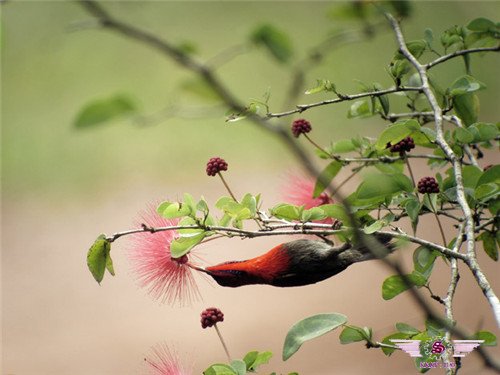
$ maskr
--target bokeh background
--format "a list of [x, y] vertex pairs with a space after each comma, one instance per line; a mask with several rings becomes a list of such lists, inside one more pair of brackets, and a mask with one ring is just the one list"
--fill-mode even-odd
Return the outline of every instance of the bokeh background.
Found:
[[[213, 102], [189, 89], [192, 76], [150, 48], [92, 26], [92, 18], [73, 2], [8, 2], [1, 7], [2, 121], [2, 374], [30, 375], [137, 374], [144, 370], [143, 359], [153, 345], [165, 341], [193, 363], [195, 374], [225, 357], [214, 331], [200, 329], [199, 314], [206, 306], [219, 306], [227, 316], [221, 327], [233, 356], [241, 357], [250, 350], [272, 350], [275, 356], [261, 373], [298, 371], [302, 374], [415, 373], [411, 359], [401, 352], [388, 359], [379, 350], [368, 350], [360, 344], [339, 345], [337, 331], [307, 344], [285, 364], [280, 360], [283, 341], [288, 330], [297, 320], [321, 312], [342, 312], [352, 324], [371, 326], [379, 339], [394, 331], [393, 322], [402, 321], [423, 328], [419, 310], [405, 294], [387, 302], [381, 299], [381, 283], [391, 273], [376, 261], [357, 265], [340, 275], [316, 285], [285, 290], [263, 286], [227, 289], [199, 280], [204, 300], [183, 308], [162, 305], [137, 286], [126, 258], [127, 240], [116, 242], [113, 248], [116, 277], [107, 276], [99, 287], [86, 268], [86, 251], [97, 235], [130, 228], [138, 212], [149, 202], [180, 197], [184, 191], [213, 201], [224, 192], [219, 180], [206, 177], [203, 167], [210, 156], [223, 156], [229, 163], [228, 181], [237, 193], [263, 193], [266, 207], [279, 201], [289, 171], [298, 171], [298, 163], [277, 140], [248, 122], [224, 123], [224, 112]], [[330, 33], [355, 24], [328, 17], [330, 10], [344, 4], [335, 2], [105, 2], [112, 14], [178, 44], [192, 43], [200, 59], [209, 59], [229, 47], [241, 45], [256, 26], [267, 21], [288, 32], [293, 43], [295, 61]], [[341, 92], [351, 93], [360, 90], [355, 80], [392, 84], [385, 70], [395, 46], [391, 32], [382, 31], [369, 41], [343, 46], [333, 51], [320, 66], [308, 72], [305, 85], [312, 87], [316, 78], [330, 78]], [[217, 72], [242, 101], [258, 98], [270, 87], [272, 110], [280, 109], [291, 75], [290, 67], [275, 62], [261, 50], [251, 50], [223, 63]], [[408, 39], [422, 38], [424, 28], [431, 27], [436, 35], [454, 24], [464, 24], [475, 17], [499, 15], [499, 2], [416, 2], [412, 17], [403, 25]], [[355, 134], [374, 135], [385, 125], [380, 119], [346, 120], [348, 102], [307, 112], [317, 140], [341, 139]], [[90, 129], [76, 129], [73, 122], [81, 108], [90, 101], [119, 94], [129, 95], [137, 104], [140, 114]], [[457, 319], [472, 330], [482, 328], [499, 333], [484, 298], [465, 269], [455, 302]], [[277, 244], [278, 238], [242, 241], [238, 239], [211, 242], [199, 250], [207, 263], [252, 257]], [[480, 93], [483, 121], [497, 121], [499, 112], [497, 95], [500, 82], [495, 56], [472, 56], [474, 76], [488, 84], [488, 90]], [[443, 85], [450, 84], [463, 69], [458, 59], [433, 71]], [[480, 253], [480, 258], [494, 288], [500, 287], [497, 265]], [[464, 358], [464, 374], [487, 373], [475, 355]], [[448, 277], [445, 266], [438, 266], [432, 284], [436, 291], [443, 291]], [[433, 220], [423, 220], [420, 233], [439, 242]], [[410, 264], [411, 248], [396, 255]], [[427, 174], [426, 165], [416, 165], [418, 178]], [[327, 96], [300, 97], [300, 103], [319, 100]], [[486, 164], [498, 159], [498, 154], [488, 153]], [[174, 116], [165, 114], [173, 107], [181, 109]], [[488, 350], [498, 356], [498, 347]]]

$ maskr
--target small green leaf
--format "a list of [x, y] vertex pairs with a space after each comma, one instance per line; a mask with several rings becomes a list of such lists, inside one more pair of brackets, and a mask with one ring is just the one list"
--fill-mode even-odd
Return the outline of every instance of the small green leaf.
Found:
[[388, 197], [400, 192], [411, 192], [413, 189], [413, 183], [408, 177], [400, 173], [396, 174], [369, 174], [365, 176], [363, 182], [358, 187], [356, 194], [356, 198], [359, 200], [369, 200], [375, 198]]
[[464, 75], [453, 82], [449, 90], [449, 94], [453, 97], [462, 95], [480, 90], [486, 87], [483, 83], [477, 80], [473, 77], [468, 75]]
[[350, 152], [356, 150], [357, 148], [351, 139], [347, 139], [343, 140], [340, 140], [336, 142], [335, 142], [329, 147], [328, 151], [333, 154], [340, 154]]
[[289, 204], [281, 203], [272, 208], [271, 211], [272, 216], [283, 219], [292, 221], [300, 219], [303, 208], [293, 205]]
[[430, 250], [423, 246], [421, 246], [414, 250], [413, 256], [414, 270], [426, 277], [426, 278], [430, 277], [434, 264], [436, 258], [437, 258], [438, 254], [436, 251]]
[[267, 364], [272, 357], [273, 353], [269, 351], [263, 352], [254, 351], [247, 353], [243, 359], [246, 365], [247, 370], [252, 372], [257, 370], [257, 369], [260, 365]]
[[336, 90], [335, 85], [331, 82], [328, 80], [324, 79], [320, 80], [318, 79], [315, 87], [312, 88], [305, 91], [305, 94], [308, 95], [317, 93], [327, 91], [335, 92]]
[[182, 237], [178, 238], [171, 242], [170, 249], [172, 258], [179, 258], [186, 254], [194, 247], [198, 244], [208, 235], [204, 232], [198, 234], [192, 235], [188, 237]]
[[489, 257], [494, 261], [498, 261], [499, 257], [498, 248], [495, 236], [492, 232], [488, 231], [484, 231], [478, 236], [478, 240], [480, 240], [483, 242], [483, 246], [484, 250]]
[[256, 213], [257, 206], [257, 202], [255, 197], [248, 193], [243, 197], [243, 198], [241, 201], [241, 205], [249, 209], [250, 212], [253, 217]]
[[320, 206], [323, 211], [327, 216], [327, 217], [336, 219], [341, 221], [344, 223], [348, 223], [349, 221], [349, 217], [343, 206], [339, 204], [327, 204], [329, 205], [324, 205]]
[[95, 100], [84, 106], [77, 116], [74, 125], [78, 128], [86, 128], [101, 124], [133, 113], [137, 110], [135, 102], [130, 97], [119, 94], [105, 99]]
[[170, 219], [173, 218], [177, 218], [181, 217], [188, 216], [192, 213], [191, 207], [189, 204], [185, 204], [177, 202], [163, 202], [158, 206], [157, 211], [162, 217]]
[[305, 210], [302, 213], [301, 220], [302, 222], [315, 221], [322, 220], [326, 218], [327, 216], [321, 207], [312, 207], [311, 209]]
[[412, 194], [406, 202], [404, 207], [407, 214], [411, 221], [414, 232], [415, 231], [418, 223], [420, 210], [421, 210], [421, 205], [417, 197], [413, 195]]
[[483, 346], [496, 346], [497, 344], [497, 340], [496, 336], [492, 333], [488, 331], [480, 331], [476, 333], [475, 333], [473, 337], [473, 339], [478, 340], [484, 340], [484, 343], [480, 344]]
[[495, 124], [487, 123], [476, 123], [471, 125], [468, 129], [474, 136], [473, 142], [484, 142], [492, 140], [496, 138], [500, 135], [500, 131]]
[[224, 364], [214, 364], [208, 368], [202, 373], [205, 375], [239, 375], [231, 366]]
[[291, 357], [294, 353], [298, 351], [302, 344], [305, 342], [323, 335], [339, 327], [347, 322], [347, 318], [345, 315], [337, 313], [330, 314], [320, 314], [309, 317], [298, 322], [291, 328], [286, 337], [283, 350], [283, 360], [285, 361]]
[[481, 32], [487, 32], [491, 30], [496, 30], [496, 24], [492, 21], [488, 19], [484, 18], [477, 18], [469, 22], [466, 27], [470, 30], [472, 31]]
[[469, 94], [460, 95], [453, 98], [453, 104], [454, 110], [457, 115], [463, 122], [466, 127], [467, 127], [476, 122], [477, 122], [479, 110], [479, 99], [475, 93], [467, 93]]
[[408, 120], [408, 121], [396, 123], [386, 128], [380, 135], [376, 143], [376, 147], [378, 150], [382, 150], [386, 148], [388, 143], [395, 144], [414, 132], [419, 131], [421, 128], [416, 120]]
[[384, 221], [382, 220], [377, 220], [370, 225], [363, 228], [364, 233], [369, 234], [371, 234], [381, 229], [386, 225]]
[[500, 183], [500, 165], [494, 165], [488, 169], [482, 174], [477, 182], [477, 186], [478, 186], [489, 183]]
[[285, 63], [289, 61], [293, 53], [291, 42], [287, 34], [270, 24], [264, 24], [259, 27], [251, 34], [251, 41], [257, 45], [264, 46], [276, 60], [282, 63]]
[[400, 332], [405, 334], [414, 335], [419, 333], [421, 332], [417, 329], [405, 323], [396, 323], [396, 329]]
[[314, 188], [313, 194], [313, 198], [318, 198], [321, 194], [331, 182], [341, 169], [343, 165], [337, 161], [332, 161], [319, 175]]
[[105, 271], [108, 266], [108, 262], [110, 265], [108, 271], [114, 276], [114, 271], [112, 266], [112, 262], [109, 254], [111, 249], [110, 242], [106, 238], [104, 234], [98, 235], [98, 237], [90, 248], [87, 254], [87, 265], [95, 280], [100, 284], [103, 279]]
[[396, 349], [395, 344], [390, 340], [394, 339], [396, 340], [407, 339], [411, 336], [405, 333], [398, 332], [390, 335], [384, 338], [382, 341], [383, 344], [394, 346], [394, 348], [382, 347], [382, 351], [386, 356], [390, 356]]
[[370, 117], [373, 115], [370, 109], [369, 101], [365, 100], [358, 100], [353, 103], [350, 107], [348, 111], [347, 117], [350, 118], [361, 118]]
[[246, 364], [244, 361], [237, 359], [236, 360], [232, 360], [230, 365], [233, 370], [235, 370], [238, 375], [246, 375], [247, 371]]
[[474, 139], [474, 134], [472, 133], [468, 130], [464, 128], [456, 128], [453, 134], [453, 138], [457, 141], [463, 144], [467, 144], [471, 143]]
[[413, 274], [406, 275], [407, 280], [405, 281], [401, 275], [395, 275], [391, 276], [384, 280], [382, 287], [382, 296], [384, 300], [389, 300], [393, 298], [413, 286], [420, 286], [424, 285], [427, 280], [423, 275], [414, 272]]
[[370, 338], [366, 336], [366, 332], [361, 327], [349, 326], [345, 326], [341, 333], [339, 337], [341, 345], [342, 344], [347, 344], [355, 342], [365, 341]]
[[500, 188], [499, 184], [495, 183], [489, 183], [485, 184], [479, 185], [478, 186], [475, 190], [474, 195], [477, 201], [485, 202], [489, 200], [498, 196]]

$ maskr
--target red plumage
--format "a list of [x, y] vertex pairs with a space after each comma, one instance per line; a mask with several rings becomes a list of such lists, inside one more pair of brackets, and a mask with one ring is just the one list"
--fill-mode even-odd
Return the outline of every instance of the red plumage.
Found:
[[[344, 270], [349, 266], [355, 263], [375, 258], [370, 250], [363, 246], [348, 243], [335, 247], [324, 242], [305, 239], [301, 239], [278, 245], [261, 256], [247, 260], [228, 262], [205, 268], [204, 272], [211, 276], [218, 284], [228, 287], [236, 287], [254, 284], [265, 284], [282, 287], [301, 286], [315, 283], [326, 279]], [[378, 241], [382, 243], [389, 252], [394, 249], [390, 241], [392, 237], [377, 235]]]

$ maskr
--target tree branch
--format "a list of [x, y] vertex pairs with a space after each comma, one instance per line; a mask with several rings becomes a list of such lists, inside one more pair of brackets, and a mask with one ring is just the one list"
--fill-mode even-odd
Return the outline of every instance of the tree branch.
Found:
[[435, 66], [455, 57], [461, 56], [473, 53], [484, 52], [496, 52], [500, 51], [500, 45], [495, 47], [484, 47], [474, 48], [456, 51], [447, 55], [442, 56], [433, 61], [426, 64], [422, 66], [424, 70], [428, 70]]
[[500, 301], [492, 289], [490, 284], [479, 265], [477, 261], [475, 250], [474, 223], [472, 212], [468, 204], [466, 199], [463, 181], [461, 165], [455, 154], [444, 138], [443, 125], [443, 116], [442, 111], [432, 90], [431, 90], [425, 66], [421, 65], [417, 59], [411, 54], [407, 47], [400, 27], [398, 23], [391, 14], [386, 15], [395, 32], [400, 51], [407, 58], [417, 71], [421, 80], [423, 92], [429, 102], [434, 113], [434, 118], [436, 133], [436, 142], [440, 147], [449, 159], [453, 167], [456, 182], [457, 200], [465, 218], [465, 232], [467, 239], [467, 264], [487, 299], [493, 311], [493, 313], [498, 325], [500, 326]]

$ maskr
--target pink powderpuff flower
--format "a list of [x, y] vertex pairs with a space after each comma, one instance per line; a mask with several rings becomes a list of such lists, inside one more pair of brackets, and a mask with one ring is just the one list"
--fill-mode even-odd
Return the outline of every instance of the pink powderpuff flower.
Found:
[[[139, 285], [147, 289], [150, 295], [163, 302], [172, 305], [176, 303], [180, 305], [190, 305], [193, 301], [200, 300], [200, 294], [194, 278], [193, 269], [194, 265], [189, 258], [197, 257], [191, 253], [177, 259], [171, 258], [170, 244], [179, 234], [174, 230], [166, 230], [153, 233], [145, 232], [138, 233], [131, 236], [131, 246], [128, 254], [133, 270], [137, 277]], [[150, 204], [139, 216], [135, 223], [136, 227], [144, 225], [155, 228], [173, 226], [178, 225], [178, 220], [165, 219], [157, 213], [155, 205]]]
[[187, 366], [183, 364], [177, 352], [171, 350], [164, 342], [151, 349], [151, 354], [144, 359], [148, 370], [147, 375], [192, 375], [193, 371], [192, 366]]
[[313, 198], [313, 194], [315, 185], [315, 181], [311, 178], [291, 173], [288, 173], [284, 186], [282, 195], [284, 200], [289, 203], [300, 206], [303, 205], [308, 209], [326, 204], [330, 204], [334, 202], [325, 191], [317, 198]]

